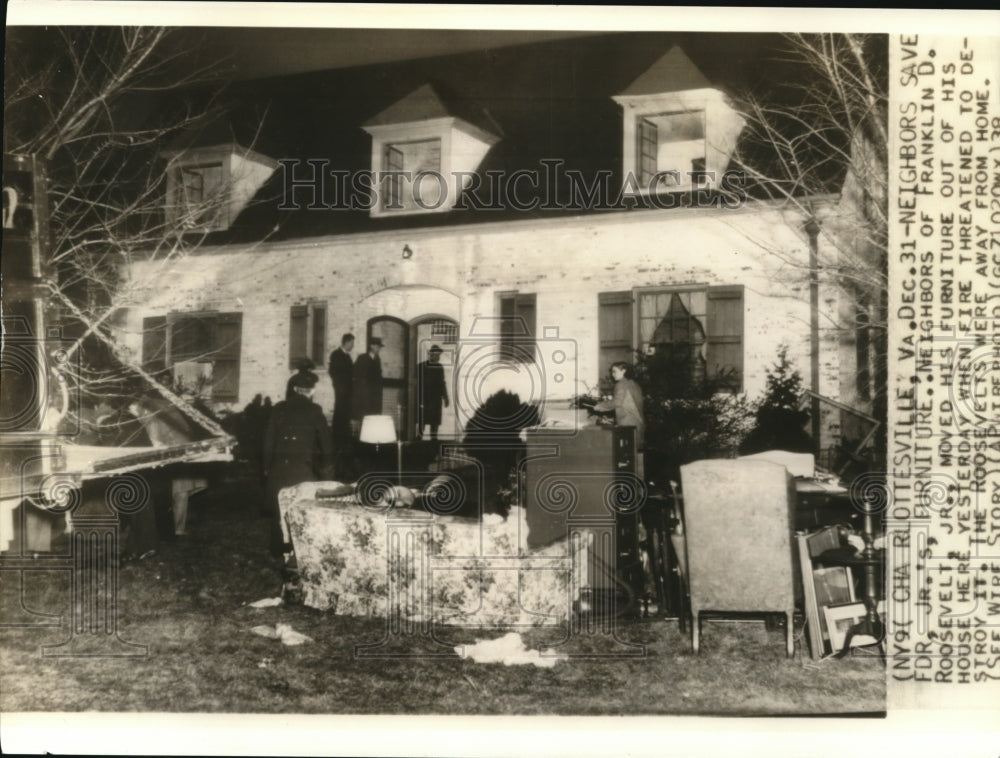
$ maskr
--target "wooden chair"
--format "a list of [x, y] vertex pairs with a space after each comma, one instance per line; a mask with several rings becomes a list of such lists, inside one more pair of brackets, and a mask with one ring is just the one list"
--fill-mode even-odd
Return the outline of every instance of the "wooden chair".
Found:
[[786, 651], [790, 657], [794, 652], [793, 620], [795, 603], [794, 582], [795, 570], [792, 547], [795, 496], [792, 480], [784, 466], [760, 460], [703, 460], [680, 467], [684, 500], [684, 533], [686, 545], [686, 563], [692, 621], [692, 645], [695, 652], [699, 651], [700, 615], [705, 611], [724, 613], [784, 613], [786, 617]]

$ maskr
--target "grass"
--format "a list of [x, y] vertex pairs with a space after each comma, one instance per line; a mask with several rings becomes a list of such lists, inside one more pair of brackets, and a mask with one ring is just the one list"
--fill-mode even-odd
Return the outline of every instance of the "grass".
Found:
[[[468, 629], [440, 629], [442, 658], [356, 657], [355, 646], [383, 640], [385, 628], [382, 620], [342, 617], [301, 606], [253, 609], [246, 604], [277, 593], [281, 575], [267, 553], [267, 526], [258, 516], [258, 492], [245, 481], [235, 481], [192, 503], [190, 538], [163, 545], [156, 556], [121, 567], [119, 637], [148, 646], [148, 655], [137, 658], [43, 658], [40, 646], [60, 643], [68, 637], [68, 574], [54, 571], [28, 572], [23, 585], [28, 608], [63, 615], [63, 627], [0, 629], [0, 711], [91, 711], [346, 714], [508, 714], [623, 715], [662, 714], [791, 715], [881, 713], [885, 708], [885, 668], [875, 656], [813, 662], [802, 655], [803, 639], [793, 659], [785, 659], [783, 629], [767, 630], [762, 624], [705, 622], [701, 655], [695, 657], [675, 621], [652, 618], [618, 622], [619, 639], [646, 647], [644, 656], [613, 657], [620, 644], [600, 634], [576, 637], [558, 648], [562, 652], [606, 657], [574, 657], [549, 669], [476, 663], [458, 658], [449, 648], [487, 635]], [[255, 625], [286, 623], [315, 640], [294, 648], [250, 632]], [[533, 630], [523, 633], [528, 648], [543, 648], [561, 641], [558, 630]], [[16, 594], [15, 573], [3, 572], [3, 612], [7, 619]], [[384, 652], [411, 652], [416, 646], [395, 641]]]

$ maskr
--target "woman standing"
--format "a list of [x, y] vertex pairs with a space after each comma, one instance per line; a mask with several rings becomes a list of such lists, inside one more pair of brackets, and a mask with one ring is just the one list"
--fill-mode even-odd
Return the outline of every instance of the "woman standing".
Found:
[[636, 448], [642, 450], [644, 443], [643, 395], [641, 389], [634, 379], [633, 367], [627, 362], [615, 362], [611, 367], [611, 375], [615, 382], [614, 392], [612, 400], [599, 403], [594, 406], [594, 410], [607, 412], [614, 411], [616, 426], [632, 426], [636, 428]]

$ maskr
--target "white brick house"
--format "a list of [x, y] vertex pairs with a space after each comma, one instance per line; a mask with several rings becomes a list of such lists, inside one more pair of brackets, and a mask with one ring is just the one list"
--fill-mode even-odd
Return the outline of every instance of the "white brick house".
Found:
[[[598, 387], [611, 362], [690, 340], [709, 377], [728, 376], [730, 389], [759, 397], [780, 343], [810, 384], [809, 240], [801, 218], [763, 201], [729, 202], [719, 195], [719, 173], [743, 121], [677, 47], [634, 73], [629, 87], [608, 94], [601, 102], [619, 113], [621, 133], [594, 147], [620, 183], [640, 177], [639, 194], [668, 200], [701, 188], [715, 200], [707, 206], [604, 209], [568, 208], [554, 213], [469, 211], [453, 207], [476, 171], [492, 165], [516, 171], [505, 148], [504, 124], [454, 108], [431, 87], [421, 86], [375, 114], [359, 112], [358, 131], [363, 129], [371, 149], [352, 153], [355, 168], [369, 161], [379, 189], [371, 208], [299, 210], [317, 224], [309, 234], [212, 236], [191, 255], [168, 265], [156, 260], [135, 261], [126, 274], [136, 303], [121, 316], [120, 338], [148, 367], [187, 376], [196, 363], [211, 380], [213, 401], [237, 410], [258, 393], [280, 399], [295, 355], [312, 355], [325, 376], [326, 358], [344, 332], [357, 334], [359, 354], [368, 335], [384, 339], [385, 411], [396, 415], [410, 438], [415, 430], [415, 369], [432, 343], [441, 344], [453, 403], [445, 412], [442, 433], [460, 434], [464, 422], [496, 388], [514, 389], [525, 400], [544, 401], [547, 415], [566, 409], [569, 397]], [[856, 357], [852, 331], [839, 328], [851, 306], [832, 285], [820, 286], [820, 393], [856, 405]], [[446, 174], [422, 214], [418, 187], [378, 182], [379, 172], [412, 170]], [[519, 355], [503, 347], [518, 323], [525, 325], [537, 347]], [[275, 168], [271, 186], [303, 185], [301, 165]], [[334, 400], [329, 380], [321, 382], [315, 399], [330, 413]], [[680, 316], [698, 335], [670, 330]], [[816, 198], [833, 213], [838, 213], [836, 198]], [[268, 157], [255, 154], [257, 165], [268, 165]], [[323, 165], [337, 170], [336, 156]]]

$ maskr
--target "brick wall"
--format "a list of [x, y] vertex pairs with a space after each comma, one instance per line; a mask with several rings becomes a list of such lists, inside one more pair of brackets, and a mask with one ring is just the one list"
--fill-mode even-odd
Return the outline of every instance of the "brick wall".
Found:
[[[477, 317], [497, 317], [497, 293], [514, 290], [537, 295], [537, 328], [543, 355], [552, 358], [556, 341], [576, 352], [575, 372], [546, 363], [541, 368], [548, 398], [566, 398], [598, 383], [598, 293], [640, 287], [692, 284], [744, 286], [744, 388], [752, 398], [763, 393], [766, 371], [782, 341], [790, 345], [790, 355], [809, 385], [808, 240], [778, 211], [743, 209], [739, 211], [678, 210], [612, 214], [546, 221], [521, 221], [355, 235], [235, 249], [203, 250], [164, 269], [160, 263], [135, 263], [131, 270], [136, 306], [127, 312], [121, 336], [130, 349], [140, 353], [142, 318], [174, 311], [213, 309], [243, 312], [239, 407], [259, 393], [279, 399], [288, 376], [290, 306], [312, 300], [327, 302], [327, 352], [335, 347], [342, 332], [353, 331], [362, 350], [367, 320], [377, 315], [391, 315], [408, 322], [431, 312], [457, 320], [466, 341]], [[835, 289], [824, 285], [821, 300], [821, 393], [839, 398], [849, 351], [840, 350], [838, 320], [842, 305]], [[489, 381], [523, 390], [530, 372], [494, 372]], [[329, 411], [334, 400], [328, 381], [322, 381], [315, 399]], [[403, 246], [411, 248], [413, 257], [403, 259]]]

